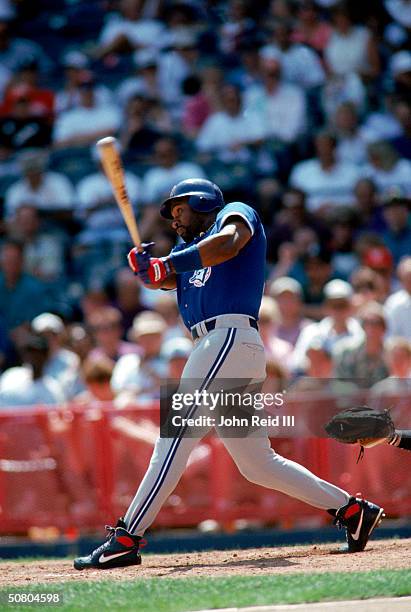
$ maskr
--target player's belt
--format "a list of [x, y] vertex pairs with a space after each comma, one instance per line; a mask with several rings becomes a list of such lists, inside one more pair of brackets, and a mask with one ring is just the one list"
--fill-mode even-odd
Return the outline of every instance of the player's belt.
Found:
[[[191, 332], [193, 340], [197, 340], [199, 338], [212, 331], [216, 328], [217, 318], [215, 318], [210, 320], [202, 322], [196, 325], [191, 328]], [[258, 324], [256, 320], [251, 317], [248, 317], [249, 325], [254, 329], [258, 330]]]

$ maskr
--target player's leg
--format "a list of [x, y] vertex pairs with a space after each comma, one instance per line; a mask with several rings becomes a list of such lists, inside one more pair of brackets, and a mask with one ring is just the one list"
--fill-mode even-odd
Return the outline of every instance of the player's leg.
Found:
[[[186, 428], [182, 427], [174, 438], [158, 438], [148, 470], [126, 514], [125, 521], [121, 518], [115, 528], [110, 528], [108, 540], [89, 555], [75, 559], [73, 566], [77, 569], [96, 568], [100, 569], [141, 563], [139, 548], [141, 536], [154, 519], [165, 501], [177, 484], [184, 470], [191, 452], [198, 440], [208, 432], [206, 427], [199, 429], [194, 436], [188, 437]], [[236, 329], [214, 330], [211, 341], [208, 336], [198, 342], [187, 363], [182, 378], [196, 381], [202, 379], [201, 387], [207, 389], [218, 375], [234, 346]], [[190, 418], [194, 417], [198, 406], [194, 403], [186, 416]]]
[[246, 438], [227, 438], [222, 440], [242, 474], [250, 481], [268, 488], [278, 490], [313, 506], [327, 510], [335, 517], [335, 522], [346, 528], [346, 535], [349, 552], [361, 552], [365, 547], [369, 537], [384, 515], [382, 508], [368, 501], [350, 496], [347, 492], [332, 484], [318, 477], [303, 466], [279, 455], [272, 449], [268, 437], [255, 434]]
[[348, 502], [350, 495], [338, 487], [318, 477], [303, 466], [278, 454], [272, 449], [269, 438], [261, 432], [255, 432], [248, 437], [242, 438], [222, 438], [223, 442], [243, 476], [252, 482], [268, 488], [274, 489], [307, 503], [315, 507], [326, 510], [339, 508]]

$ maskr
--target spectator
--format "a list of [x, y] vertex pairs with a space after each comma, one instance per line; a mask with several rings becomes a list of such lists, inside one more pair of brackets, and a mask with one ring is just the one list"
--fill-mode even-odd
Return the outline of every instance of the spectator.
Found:
[[178, 382], [180, 381], [184, 368], [189, 356], [193, 349], [193, 345], [191, 339], [180, 337], [174, 337], [166, 341], [162, 347], [161, 354], [167, 364], [167, 378]]
[[312, 246], [308, 247], [302, 257], [303, 269], [303, 274], [302, 283], [304, 299], [304, 312], [305, 316], [315, 319], [321, 318], [323, 314], [323, 304], [325, 297], [325, 291], [326, 285], [332, 276], [331, 257], [332, 259], [331, 251], [317, 244], [313, 244]]
[[358, 266], [359, 261], [358, 256], [354, 251], [354, 230], [356, 226], [357, 218], [353, 209], [345, 207], [339, 207], [334, 209], [330, 217], [331, 229], [331, 238], [329, 243], [329, 247], [333, 253], [331, 263], [334, 275], [340, 278], [348, 279], [351, 274]]
[[339, 161], [344, 162], [352, 163], [360, 165], [365, 163], [367, 159], [366, 143], [359, 128], [358, 114], [355, 105], [351, 102], [344, 102], [337, 109], [334, 122], [337, 140], [336, 156]]
[[184, 80], [183, 85], [183, 93], [187, 97], [183, 105], [183, 110], [181, 122], [183, 132], [187, 138], [192, 139], [196, 138], [200, 130], [209, 116], [213, 109], [211, 99], [210, 101], [203, 89], [203, 82], [201, 78], [195, 75], [191, 75]]
[[386, 320], [382, 306], [377, 303], [369, 303], [358, 313], [364, 333], [364, 337], [360, 336], [348, 339], [338, 345], [335, 349], [335, 375], [340, 378], [354, 379], [359, 388], [369, 388], [377, 382], [387, 377], [389, 373], [384, 358], [384, 337], [386, 330]]
[[395, 114], [402, 128], [402, 133], [396, 137], [392, 138], [390, 142], [401, 158], [411, 160], [411, 102], [401, 101], [395, 105]]
[[381, 106], [376, 110], [367, 115], [361, 127], [361, 133], [364, 139], [369, 143], [373, 143], [397, 137], [401, 134], [401, 126], [395, 114], [395, 107], [396, 97], [391, 93], [385, 93]]
[[7, 96], [8, 104], [8, 114], [0, 117], [0, 147], [9, 153], [17, 151], [30, 147], [44, 147], [50, 145], [52, 130], [49, 120], [43, 116], [36, 114], [36, 106], [31, 100], [31, 90], [26, 84], [20, 84], [15, 86], [9, 91]]
[[290, 176], [290, 184], [294, 187], [298, 188], [307, 193], [307, 206], [309, 210], [321, 214], [328, 212], [336, 205], [352, 204], [353, 200], [353, 193], [355, 185], [359, 177], [359, 169], [353, 163], [338, 161], [336, 153], [336, 137], [328, 131], [322, 131], [316, 137], [315, 141], [317, 157], [309, 160], [300, 162], [295, 165]]
[[158, 204], [163, 198], [167, 196], [174, 185], [180, 181], [189, 178], [206, 178], [202, 168], [198, 165], [192, 162], [179, 161], [179, 156], [176, 141], [170, 137], [164, 137], [157, 141], [154, 147], [154, 166], [147, 171], [143, 178], [142, 192], [145, 206], [143, 213], [143, 217], [140, 230], [143, 236], [150, 236], [159, 223], [158, 216]]
[[126, 151], [129, 157], [139, 161], [148, 161], [153, 155], [155, 145], [161, 137], [161, 133], [150, 118], [150, 109], [152, 109], [153, 103], [143, 91], [139, 93], [135, 93], [129, 100], [126, 106], [125, 113], [125, 120], [120, 133], [120, 140], [123, 150]]
[[281, 315], [276, 301], [271, 297], [267, 296], [263, 296], [258, 318], [260, 334], [268, 357], [272, 359], [288, 372], [290, 368], [291, 358], [293, 350], [293, 345], [287, 341], [282, 339], [278, 335], [278, 327], [281, 322]]
[[93, 347], [93, 343], [91, 335], [88, 331], [85, 326], [78, 323], [74, 323], [67, 326], [67, 344], [68, 348], [78, 355], [81, 365], [86, 360]]
[[[360, 115], [364, 113], [367, 102], [367, 91], [360, 77], [355, 73], [350, 73], [346, 74], [332, 74], [327, 76], [327, 79], [322, 89], [321, 96], [321, 106], [328, 121], [332, 121], [340, 105], [348, 102], [352, 104]], [[395, 127], [397, 131], [397, 125]]]
[[399, 95], [402, 95], [409, 98], [411, 83], [411, 52], [408, 50], [402, 50], [391, 56], [390, 67], [391, 75], [394, 81], [393, 86], [394, 92]]
[[379, 191], [383, 192], [395, 185], [403, 189], [407, 194], [411, 193], [411, 161], [399, 158], [397, 153], [389, 143], [385, 141], [371, 143], [368, 147], [368, 156], [369, 162], [364, 169], [364, 175], [374, 181]]
[[140, 353], [139, 347], [134, 343], [121, 340], [125, 330], [122, 327], [122, 319], [121, 312], [116, 308], [107, 305], [107, 307], [98, 309], [90, 315], [87, 322], [94, 337], [96, 347], [90, 352], [89, 356], [91, 359], [96, 358], [107, 357], [116, 363], [123, 355]]
[[408, 397], [411, 390], [411, 382], [410, 378], [411, 372], [411, 345], [408, 339], [400, 337], [393, 337], [386, 340], [384, 344], [384, 350], [385, 360], [389, 370], [389, 376], [374, 384], [371, 390], [373, 398], [377, 395], [387, 395], [406, 394]]
[[21, 91], [25, 95], [30, 106], [32, 115], [36, 117], [43, 117], [51, 122], [53, 118], [54, 108], [54, 93], [51, 89], [47, 89], [40, 87], [39, 82], [40, 77], [39, 70], [39, 63], [34, 56], [28, 56], [19, 63], [13, 76], [8, 85], [7, 91], [0, 109], [1, 116], [8, 116], [12, 114], [16, 96], [16, 92]]
[[103, 29], [100, 34], [99, 43], [98, 56], [103, 57], [109, 54], [129, 52], [134, 49], [148, 47], [161, 47], [163, 38], [164, 28], [162, 24], [157, 20], [144, 18], [143, 12], [144, 2], [141, 0], [121, 0], [118, 6], [118, 13], [110, 15]]
[[266, 129], [266, 137], [275, 139], [284, 143], [292, 143], [306, 131], [306, 105], [304, 93], [300, 87], [293, 84], [285, 83], [282, 77], [282, 67], [277, 55], [272, 53], [261, 56], [261, 62], [262, 84], [251, 86], [245, 90], [245, 111], [259, 116]]
[[2, 243], [0, 263], [1, 267], [0, 278], [0, 315], [3, 319], [8, 331], [16, 333], [18, 327], [28, 323], [37, 315], [47, 310], [49, 300], [45, 286], [42, 282], [23, 272], [24, 262], [24, 247], [19, 241], [8, 239]]
[[202, 153], [212, 153], [223, 162], [230, 162], [234, 161], [246, 163], [251, 161], [251, 154], [250, 147], [261, 144], [264, 137], [265, 129], [258, 116], [251, 114], [243, 113], [241, 94], [238, 88], [233, 85], [226, 84], [221, 91], [221, 110], [210, 115], [199, 132], [196, 143], [198, 150]]
[[82, 365], [81, 373], [86, 389], [75, 396], [74, 402], [89, 405], [92, 401], [105, 402], [114, 400], [114, 394], [111, 388], [111, 378], [114, 366], [114, 362], [104, 355], [96, 356], [86, 358]]
[[160, 84], [158, 67], [159, 63], [159, 53], [151, 49], [140, 49], [133, 54], [133, 60], [136, 70], [135, 75], [128, 78], [123, 81], [118, 88], [116, 96], [120, 103], [125, 107], [131, 98], [133, 98], [136, 94], [143, 95], [149, 99], [154, 99], [161, 98], [162, 93]]
[[325, 48], [324, 54], [328, 69], [335, 74], [342, 74], [357, 73], [361, 76], [369, 78], [374, 78], [379, 75], [380, 67], [380, 63], [378, 51], [375, 41], [370, 31], [364, 27], [354, 25], [345, 4], [341, 3], [333, 9], [332, 13], [333, 31]]
[[316, 4], [313, 0], [303, 0], [299, 4], [297, 10], [297, 22], [292, 37], [294, 41], [308, 46], [314, 49], [321, 55], [322, 55], [332, 33], [332, 28], [328, 23], [320, 18], [320, 11]]
[[393, 273], [393, 258], [389, 249], [383, 245], [379, 245], [371, 246], [365, 249], [362, 255], [362, 264], [377, 273], [381, 282], [381, 287], [386, 297], [392, 291]]
[[65, 281], [65, 257], [66, 237], [57, 231], [44, 231], [42, 227], [38, 209], [33, 206], [23, 204], [19, 206], [7, 225], [9, 236], [24, 242], [24, 271], [46, 283], [57, 285]]
[[411, 191], [409, 198], [403, 190], [394, 187], [387, 192], [384, 202], [383, 212], [387, 227], [382, 235], [384, 243], [392, 253], [394, 259], [394, 263], [398, 263], [402, 257], [408, 256], [411, 252], [411, 221], [410, 217], [411, 199]]
[[[58, 116], [62, 113], [77, 108], [81, 105], [81, 94], [80, 90], [81, 86], [88, 74], [90, 64], [86, 55], [77, 50], [73, 50], [66, 53], [63, 58], [62, 65], [64, 69], [65, 79], [63, 86], [56, 94], [55, 111]], [[105, 85], [97, 84], [94, 93], [97, 105], [106, 106], [112, 104], [112, 95], [109, 89]]]
[[304, 370], [307, 350], [314, 338], [323, 342], [327, 341], [330, 350], [334, 350], [344, 338], [352, 338], [362, 340], [364, 336], [364, 332], [356, 319], [352, 317], [352, 300], [353, 292], [351, 286], [346, 282], [338, 279], [328, 282], [324, 289], [325, 299], [326, 299], [324, 308], [326, 315], [320, 322], [307, 325], [301, 332], [294, 351], [293, 358], [294, 369], [299, 370]]
[[140, 283], [136, 283], [135, 276], [129, 267], [123, 267], [116, 271], [114, 278], [114, 287], [115, 295], [113, 301], [113, 306], [121, 312], [122, 322], [122, 328], [124, 332], [128, 331], [132, 325], [134, 319], [139, 313], [145, 309], [142, 303], [141, 292], [142, 287]]
[[80, 378], [80, 361], [78, 356], [72, 351], [64, 347], [65, 337], [65, 327], [62, 319], [56, 315], [46, 312], [35, 317], [31, 323], [31, 327], [34, 333], [46, 339], [49, 348], [48, 357], [43, 370], [44, 374], [57, 381], [64, 392], [66, 398], [70, 399], [80, 391], [83, 387]]
[[114, 368], [112, 379], [112, 388], [116, 395], [121, 392], [125, 391], [146, 399], [160, 398], [160, 384], [166, 373], [166, 364], [161, 352], [166, 325], [165, 321], [159, 314], [145, 311], [136, 316], [129, 334], [132, 340], [138, 344], [142, 351], [142, 357], [136, 354], [124, 355], [119, 359]]
[[306, 204], [306, 196], [304, 192], [297, 188], [290, 187], [284, 192], [281, 202], [283, 209], [276, 214], [272, 227], [268, 229], [268, 260], [277, 260], [278, 249], [282, 243], [295, 241], [295, 234], [300, 230], [311, 229], [322, 243], [326, 243], [329, 240], [330, 234], [326, 224], [313, 214], [307, 211]]
[[41, 405], [63, 405], [66, 398], [61, 387], [55, 379], [47, 375], [44, 370], [48, 357], [48, 347], [46, 339], [36, 334], [29, 334], [25, 339], [21, 347], [21, 353], [24, 365], [19, 367], [14, 367], [7, 370], [0, 376], [0, 407], [4, 408]]
[[11, 218], [16, 212], [18, 208], [24, 205], [32, 206], [41, 211], [54, 212], [71, 210], [74, 203], [74, 190], [68, 178], [62, 174], [47, 170], [47, 153], [38, 149], [34, 149], [22, 152], [19, 159], [23, 178], [10, 186], [5, 195], [5, 210], [7, 218]]
[[56, 122], [53, 135], [54, 145], [59, 148], [79, 147], [94, 144], [99, 138], [114, 134], [120, 126], [121, 122], [121, 116], [120, 112], [116, 106], [108, 104], [102, 105], [98, 103], [96, 95], [96, 85], [93, 75], [89, 74], [84, 76], [78, 86], [79, 96], [79, 106], [61, 113]]
[[269, 295], [274, 298], [278, 306], [280, 314], [280, 322], [277, 327], [277, 337], [295, 346], [301, 332], [312, 321], [304, 317], [302, 312], [303, 306], [302, 297], [303, 293], [300, 283], [291, 277], [280, 277], [272, 282], [268, 291]]
[[371, 179], [365, 178], [360, 178], [355, 186], [354, 194], [355, 198], [353, 207], [359, 216], [357, 228], [358, 227], [359, 233], [364, 233], [368, 232], [375, 233], [381, 233], [385, 229], [386, 225], [383, 217], [382, 208], [379, 201], [375, 183]]
[[[314, 338], [309, 345], [306, 353], [307, 361], [304, 375], [319, 382], [322, 380], [328, 380], [332, 377], [334, 364], [331, 350], [327, 342]], [[299, 378], [297, 381], [297, 386], [293, 386], [293, 390], [308, 390], [306, 385], [303, 389], [299, 384]]]
[[[101, 241], [128, 241], [129, 237], [122, 217], [114, 198], [112, 187], [103, 170], [100, 160], [100, 154], [98, 150], [93, 148], [92, 154], [97, 163], [97, 172], [90, 174], [79, 181], [77, 188], [78, 216], [83, 222], [83, 230], [77, 235], [77, 243], [81, 245], [101, 245]], [[135, 206], [142, 196], [140, 180], [131, 172], [125, 171], [125, 178], [128, 196]]]
[[32, 41], [16, 37], [13, 31], [13, 27], [9, 19], [2, 17], [0, 19], [0, 65], [6, 67], [10, 72], [14, 73], [17, 69], [19, 65], [29, 57], [35, 59], [38, 63], [42, 73], [46, 73], [50, 71], [52, 67], [52, 63], [39, 45]]
[[196, 74], [199, 68], [199, 52], [197, 36], [194, 33], [180, 30], [175, 32], [172, 37], [171, 44], [171, 50], [162, 54], [159, 59], [159, 70], [160, 96], [161, 102], [165, 105], [175, 119], [180, 120], [182, 112], [183, 92], [182, 86], [185, 79], [192, 74]]
[[167, 323], [167, 330], [165, 331], [164, 338], [166, 341], [181, 337], [185, 335], [186, 331], [181, 319], [175, 294], [172, 292], [163, 292], [158, 296], [154, 306], [154, 311], [161, 315]]
[[227, 4], [224, 22], [219, 33], [220, 49], [223, 54], [228, 55], [236, 53], [242, 41], [252, 34], [256, 26], [252, 14], [251, 5], [243, 0], [231, 0]]
[[325, 82], [325, 73], [318, 56], [310, 47], [297, 43], [293, 43], [291, 22], [283, 21], [277, 21], [273, 27], [271, 42], [261, 50], [262, 57], [273, 57], [277, 56], [282, 68], [282, 74], [285, 80], [303, 87], [307, 90], [320, 87]]
[[261, 45], [257, 37], [249, 37], [239, 44], [238, 55], [239, 65], [232, 70], [229, 75], [228, 81], [233, 84], [237, 85], [240, 89], [242, 91], [255, 85], [259, 84], [261, 77], [261, 65], [259, 52]]
[[393, 21], [405, 28], [411, 28], [411, 9], [410, 4], [408, 0], [384, 0], [384, 7]]
[[388, 297], [385, 304], [385, 311], [387, 319], [388, 329], [388, 334], [391, 336], [403, 337], [411, 341], [411, 257], [409, 256], [401, 260], [397, 268], [397, 275], [401, 283], [402, 288]]
[[352, 285], [354, 293], [352, 300], [353, 307], [355, 312], [359, 310], [364, 306], [370, 302], [377, 302], [382, 303], [384, 300], [384, 286], [381, 278], [375, 271], [365, 267], [358, 267], [353, 273], [350, 278], [350, 284]]

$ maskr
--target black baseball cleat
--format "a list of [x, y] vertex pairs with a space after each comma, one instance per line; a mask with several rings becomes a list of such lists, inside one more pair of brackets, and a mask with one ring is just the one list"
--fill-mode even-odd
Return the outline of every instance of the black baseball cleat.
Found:
[[142, 538], [129, 533], [123, 519], [119, 519], [115, 527], [105, 526], [108, 533], [106, 541], [89, 555], [85, 557], [79, 557], [74, 560], [74, 568], [78, 570], [89, 569], [106, 569], [141, 564], [141, 556], [139, 550]]
[[348, 503], [337, 510], [334, 523], [341, 528], [345, 528], [348, 547], [348, 552], [354, 553], [363, 551], [373, 530], [378, 526], [385, 515], [384, 509], [374, 504], [359, 497], [351, 497]]

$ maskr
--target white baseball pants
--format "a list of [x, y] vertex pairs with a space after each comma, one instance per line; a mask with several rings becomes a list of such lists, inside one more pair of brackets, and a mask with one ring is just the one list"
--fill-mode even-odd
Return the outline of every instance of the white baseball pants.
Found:
[[[265, 351], [258, 331], [249, 326], [249, 317], [241, 315], [224, 315], [217, 318], [216, 328], [197, 340], [183, 372], [182, 379], [204, 380], [203, 388], [209, 389], [218, 383], [218, 378], [229, 379], [237, 378], [261, 380], [265, 378]], [[347, 492], [319, 478], [304, 467], [277, 454], [271, 447], [268, 436], [262, 436], [261, 430], [258, 435], [240, 438], [221, 438], [242, 475], [250, 481], [268, 488], [280, 491], [320, 509], [337, 509], [346, 504], [350, 497]], [[130, 532], [141, 536], [151, 524], [164, 503], [176, 486], [185, 468], [191, 452], [199, 439], [182, 435], [174, 438], [158, 438], [148, 469], [126, 514], [125, 521]]]

